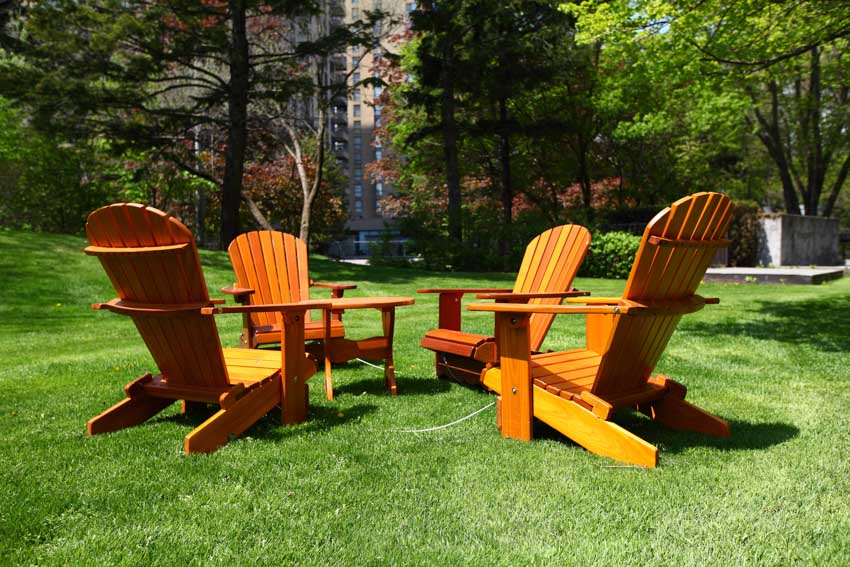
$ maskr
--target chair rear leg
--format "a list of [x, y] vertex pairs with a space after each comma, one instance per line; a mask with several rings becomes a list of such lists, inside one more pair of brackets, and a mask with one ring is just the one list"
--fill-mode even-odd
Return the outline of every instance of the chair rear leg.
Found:
[[672, 396], [666, 396], [646, 408], [642, 408], [651, 418], [675, 430], [692, 431], [719, 437], [730, 437], [729, 424], [724, 420], [713, 415], [690, 403]]
[[90, 419], [87, 424], [88, 435], [93, 435], [115, 431], [140, 424], [156, 414], [174, 402], [175, 400], [155, 397], [142, 393], [132, 397], [128, 397], [97, 416]]

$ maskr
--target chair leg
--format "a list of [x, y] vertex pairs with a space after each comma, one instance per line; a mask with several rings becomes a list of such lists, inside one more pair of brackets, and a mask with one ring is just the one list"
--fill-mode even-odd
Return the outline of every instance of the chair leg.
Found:
[[184, 440], [184, 449], [186, 453], [211, 452], [224, 445], [232, 438], [238, 436], [276, 406], [280, 401], [280, 378], [268, 381], [248, 391], [226, 409], [221, 409], [191, 432]]
[[675, 430], [692, 431], [719, 437], [729, 437], [730, 435], [728, 423], [696, 406], [674, 396], [667, 396], [650, 405], [645, 412], [653, 419]]
[[619, 461], [646, 467], [655, 467], [657, 463], [657, 448], [649, 443], [618, 425], [602, 419], [575, 402], [557, 396], [535, 386], [533, 388], [535, 417], [546, 423], [589, 451]]
[[395, 310], [393, 307], [382, 309], [382, 318], [383, 334], [387, 341], [384, 377], [385, 386], [389, 389], [392, 395], [397, 395], [397, 386], [395, 378], [393, 356], [393, 342], [395, 314]]
[[90, 419], [87, 424], [88, 435], [92, 435], [110, 432], [137, 425], [142, 423], [168, 406], [176, 400], [160, 398], [141, 393], [132, 397], [128, 397], [97, 416]]

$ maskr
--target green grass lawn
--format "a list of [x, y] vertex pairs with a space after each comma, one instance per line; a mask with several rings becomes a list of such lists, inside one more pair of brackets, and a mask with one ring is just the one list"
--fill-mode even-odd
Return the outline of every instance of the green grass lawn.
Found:
[[[683, 319], [657, 369], [689, 386], [689, 400], [731, 422], [732, 438], [718, 439], [667, 430], [636, 414], [621, 415], [616, 420], [660, 449], [658, 469], [625, 468], [588, 452], [539, 423], [531, 444], [501, 439], [492, 408], [452, 428], [429, 433], [401, 432], [450, 422], [492, 402], [492, 395], [433, 378], [433, 354], [418, 347], [420, 336], [436, 324], [436, 296], [416, 296], [416, 305], [398, 309], [395, 354], [400, 395], [394, 399], [384, 390], [380, 370], [356, 362], [335, 367], [336, 401], [325, 401], [319, 374], [311, 380], [309, 421], [283, 428], [272, 414], [215, 454], [187, 457], [182, 450], [183, 437], [198, 423], [178, 413], [178, 403], [142, 426], [92, 438], [85, 436], [85, 421], [121, 399], [125, 383], [155, 368], [130, 319], [89, 309], [89, 304], [115, 296], [97, 260], [83, 255], [83, 238], [0, 232], [0, 563], [17, 564], [483, 564], [665, 564], [669, 565], [850, 564], [850, 279], [809, 287], [703, 285], [699, 291], [722, 302]], [[352, 295], [414, 295], [418, 287], [511, 285], [509, 274], [448, 274], [399, 269], [364, 268], [314, 258], [311, 265], [314, 279], [358, 282]], [[583, 344], [582, 317], [558, 317], [544, 347], [552, 349]], [[201, 252], [208, 284], [212, 292], [234, 280], [225, 253]], [[381, 324], [377, 312], [360, 310], [346, 314], [348, 333], [356, 338], [376, 334]], [[624, 281], [579, 279], [576, 286], [602, 296], [620, 293]], [[224, 346], [236, 346], [241, 321], [237, 314], [218, 318]], [[465, 312], [465, 329], [485, 333], [493, 327], [489, 314]]]

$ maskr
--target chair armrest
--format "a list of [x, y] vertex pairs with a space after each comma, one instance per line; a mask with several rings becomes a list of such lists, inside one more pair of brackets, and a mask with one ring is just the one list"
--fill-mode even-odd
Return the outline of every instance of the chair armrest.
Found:
[[[522, 314], [540, 313], [563, 314], [605, 314], [636, 315], [681, 315], [695, 312], [700, 310], [707, 304], [719, 304], [719, 298], [705, 298], [695, 295], [684, 299], [652, 300], [642, 303], [630, 300], [614, 298], [594, 298], [567, 300], [570, 305], [550, 305], [509, 303], [471, 304], [466, 308], [471, 311], [480, 311], [503, 312]], [[583, 302], [583, 306], [575, 305]]]
[[524, 314], [540, 313], [561, 314], [623, 314], [628, 313], [631, 307], [625, 306], [609, 306], [605, 305], [591, 306], [557, 305], [529, 304], [525, 303], [477, 303], [466, 306], [469, 311], [483, 311]]
[[255, 290], [250, 288], [242, 288], [237, 286], [234, 284], [229, 286], [223, 287], [219, 290], [223, 293], [236, 296], [239, 295], [249, 295], [255, 293]]
[[331, 298], [336, 299], [342, 298], [346, 289], [355, 289], [357, 284], [345, 284], [322, 282], [316, 282], [310, 279], [310, 285], [312, 286], [331, 289]]
[[573, 289], [572, 290], [561, 292], [544, 292], [522, 293], [480, 293], [476, 295], [476, 299], [492, 299], [498, 302], [506, 302], [510, 303], [525, 302], [532, 299], [543, 298], [571, 298], [589, 296], [590, 292]]
[[621, 298], [611, 297], [594, 297], [592, 298], [567, 298], [565, 302], [569, 304], [573, 304], [577, 303], [589, 305], [618, 305], [622, 302]]
[[130, 316], [170, 316], [177, 313], [203, 312], [204, 309], [211, 309], [210, 302], [189, 303], [181, 304], [154, 304], [150, 303], [127, 301], [116, 298], [104, 303], [96, 303], [92, 304], [92, 309], [97, 310], [108, 310], [118, 314]]
[[208, 315], [234, 313], [277, 312], [291, 312], [304, 311], [314, 309], [328, 309], [332, 307], [330, 301], [316, 300], [307, 300], [299, 302], [275, 304], [246, 305], [215, 307], [216, 306], [205, 307], [200, 310], [201, 314]]
[[310, 285], [315, 287], [328, 288], [334, 290], [340, 290], [340, 291], [352, 289], [356, 289], [358, 285], [354, 284], [346, 284], [323, 282], [317, 282], [311, 280]]
[[417, 290], [417, 293], [437, 293], [442, 294], [446, 293], [463, 295], [467, 293], [508, 293], [512, 292], [512, 288], [422, 288]]

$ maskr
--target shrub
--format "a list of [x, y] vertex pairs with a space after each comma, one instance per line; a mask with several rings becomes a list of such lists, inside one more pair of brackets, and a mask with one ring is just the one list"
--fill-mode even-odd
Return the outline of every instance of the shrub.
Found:
[[589, 251], [579, 271], [579, 276], [623, 279], [628, 277], [641, 240], [639, 236], [624, 232], [613, 232], [593, 234]]
[[733, 204], [733, 215], [728, 230], [727, 237], [731, 242], [728, 249], [728, 265], [735, 267], [752, 267], [757, 265], [759, 244], [761, 236], [761, 226], [758, 219], [760, 208], [756, 202], [750, 201], [738, 201]]

